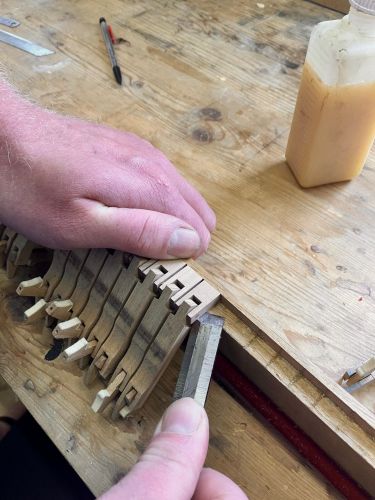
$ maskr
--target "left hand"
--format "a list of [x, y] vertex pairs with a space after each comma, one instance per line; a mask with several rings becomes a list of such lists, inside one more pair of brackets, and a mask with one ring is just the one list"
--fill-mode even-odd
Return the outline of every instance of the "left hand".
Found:
[[215, 225], [215, 216], [203, 198], [177, 171], [164, 155], [148, 142], [130, 133], [49, 112], [24, 100], [3, 84], [0, 77], [0, 166], [0, 220], [35, 242], [53, 248], [112, 248], [159, 259], [197, 257], [206, 251]]

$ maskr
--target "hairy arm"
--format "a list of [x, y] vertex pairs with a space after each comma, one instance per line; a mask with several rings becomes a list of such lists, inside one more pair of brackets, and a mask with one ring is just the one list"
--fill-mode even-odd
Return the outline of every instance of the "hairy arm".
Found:
[[50, 112], [24, 99], [0, 76], [0, 220], [38, 243], [55, 248], [110, 247], [156, 258], [197, 257], [207, 249], [211, 232], [215, 226], [215, 215], [201, 196], [178, 172], [165, 156], [149, 143], [133, 134]]

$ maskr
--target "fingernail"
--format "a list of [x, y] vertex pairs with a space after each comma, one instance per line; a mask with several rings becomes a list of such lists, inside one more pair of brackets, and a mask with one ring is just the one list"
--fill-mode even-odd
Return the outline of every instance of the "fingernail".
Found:
[[197, 232], [191, 229], [183, 228], [179, 228], [174, 231], [170, 239], [168, 249], [168, 253], [170, 256], [184, 258], [190, 257], [195, 254], [200, 247], [201, 243], [200, 238]]
[[190, 435], [196, 431], [201, 423], [204, 412], [203, 408], [190, 398], [184, 398], [173, 403], [166, 411], [162, 419], [160, 431], [163, 432], [168, 432], [185, 435]]

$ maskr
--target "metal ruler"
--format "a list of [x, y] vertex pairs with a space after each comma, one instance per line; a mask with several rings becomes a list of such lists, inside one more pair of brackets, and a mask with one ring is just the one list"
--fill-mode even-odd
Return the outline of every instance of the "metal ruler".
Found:
[[34, 43], [28, 40], [2, 30], [0, 30], [0, 42], [2, 42], [22, 50], [31, 54], [39, 57], [55, 53], [48, 49]]

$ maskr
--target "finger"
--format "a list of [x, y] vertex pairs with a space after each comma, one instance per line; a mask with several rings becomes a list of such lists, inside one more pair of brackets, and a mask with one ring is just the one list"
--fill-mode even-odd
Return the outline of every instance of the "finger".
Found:
[[219, 472], [209, 468], [204, 468], [201, 473], [193, 499], [194, 500], [244, 500], [248, 499], [247, 495], [231, 480], [227, 477]]
[[[144, 149], [148, 157], [151, 155], [151, 160], [158, 163], [166, 174], [175, 176], [181, 194], [187, 202], [203, 220], [208, 230], [211, 232], [215, 229], [216, 223], [216, 216], [201, 194], [184, 178], [167, 158], [149, 142], [131, 133], [115, 129], [105, 126], [100, 126], [83, 121], [82, 125], [84, 130], [88, 130], [102, 140], [104, 137], [116, 143], [120, 151], [123, 147], [125, 140], [129, 148], [134, 148], [135, 155], [139, 155], [140, 148]], [[109, 151], [105, 151], [105, 161], [108, 162]], [[115, 153], [116, 149], [111, 151], [115, 159], [118, 159]]]
[[[133, 175], [133, 177], [121, 172], [116, 174], [116, 183], [113, 183], [113, 175], [107, 179], [102, 175], [101, 180], [99, 185], [93, 186], [93, 190], [87, 193], [87, 197], [91, 199], [97, 199], [107, 206], [122, 208], [132, 208], [153, 211], [171, 215], [183, 221], [195, 229], [198, 233], [202, 242], [203, 247], [207, 248], [211, 237], [210, 233], [201, 217], [195, 210], [182, 196], [177, 187], [175, 182], [169, 180], [162, 174], [159, 178], [155, 173], [155, 177]], [[143, 162], [141, 158], [140, 163], [139, 170], [144, 168]]]
[[203, 408], [189, 398], [184, 398], [173, 403], [166, 412], [149, 446], [138, 462], [125, 478], [123, 479], [103, 496], [101, 500], [117, 500], [124, 498], [131, 500], [145, 499], [150, 500], [190, 500], [194, 493], [207, 452], [209, 431], [207, 416]]
[[203, 197], [180, 173], [176, 172], [177, 178], [178, 187], [181, 194], [184, 198], [191, 206], [203, 220], [208, 230], [211, 232], [215, 229], [216, 225], [216, 216], [214, 212]]
[[202, 242], [196, 230], [185, 222], [175, 217], [169, 215], [147, 210], [125, 209], [103, 206], [85, 199], [86, 204], [92, 205], [89, 209], [90, 217], [85, 231], [82, 227], [81, 232], [85, 246], [102, 247], [108, 247], [130, 252], [145, 257], [163, 259], [197, 257], [207, 249], [208, 242]]
[[216, 224], [216, 217], [215, 213], [208, 204], [200, 193], [196, 190], [190, 185], [186, 183], [181, 183], [183, 184], [180, 188], [181, 193], [185, 199], [194, 209], [200, 216], [204, 222], [207, 228], [211, 232], [215, 231]]

